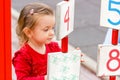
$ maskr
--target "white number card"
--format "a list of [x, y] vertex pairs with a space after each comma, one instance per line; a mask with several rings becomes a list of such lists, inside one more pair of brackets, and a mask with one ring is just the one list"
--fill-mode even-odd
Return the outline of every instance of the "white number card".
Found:
[[56, 36], [57, 40], [59, 40], [63, 38], [73, 31], [74, 23], [74, 0], [69, 0], [71, 1], [63, 1], [57, 4], [56, 13]]
[[59, 52], [53, 53], [49, 53], [48, 56], [48, 74], [47, 72], [48, 76], [48, 80], [80, 80], [80, 62], [81, 56], [80, 57], [81, 53], [81, 52], [80, 50], [76, 50], [71, 52], [65, 53]]
[[120, 45], [99, 45], [98, 54], [98, 61], [97, 59], [98, 63], [97, 70], [97, 75], [100, 76], [116, 75], [120, 75]]
[[100, 23], [101, 26], [107, 27], [115, 29], [120, 29], [120, 0], [101, 0], [101, 10]]

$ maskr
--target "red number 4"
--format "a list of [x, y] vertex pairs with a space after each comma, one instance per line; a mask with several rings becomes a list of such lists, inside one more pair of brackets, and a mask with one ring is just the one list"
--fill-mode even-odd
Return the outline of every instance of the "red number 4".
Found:
[[65, 15], [64, 19], [64, 23], [67, 23], [67, 32], [69, 29], [69, 19], [70, 21], [69, 14], [69, 6], [68, 8]]
[[[119, 69], [120, 67], [120, 59], [119, 58], [120, 54], [118, 50], [116, 49], [112, 49], [114, 50], [111, 50], [109, 54], [109, 58], [110, 58], [107, 63], [107, 69], [111, 71], [115, 71]], [[111, 68], [110, 66], [110, 62], [113, 61], [113, 60], [118, 62], [118, 64], [115, 68]], [[116, 53], [116, 56], [113, 56], [113, 53]], [[113, 64], [113, 66], [114, 66], [114, 65]]]

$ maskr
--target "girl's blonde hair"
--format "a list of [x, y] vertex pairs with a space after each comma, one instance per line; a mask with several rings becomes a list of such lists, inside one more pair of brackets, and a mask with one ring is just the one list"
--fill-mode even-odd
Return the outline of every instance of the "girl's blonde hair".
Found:
[[38, 18], [42, 16], [43, 15], [54, 15], [54, 13], [52, 9], [52, 7], [51, 9], [48, 5], [41, 3], [31, 3], [27, 5], [21, 10], [20, 15], [18, 19], [18, 24], [16, 28], [16, 33], [17, 33], [20, 45], [24, 44], [23, 43], [28, 41], [28, 38], [23, 31], [24, 28], [27, 27], [31, 29], [33, 28], [33, 27], [36, 23]]

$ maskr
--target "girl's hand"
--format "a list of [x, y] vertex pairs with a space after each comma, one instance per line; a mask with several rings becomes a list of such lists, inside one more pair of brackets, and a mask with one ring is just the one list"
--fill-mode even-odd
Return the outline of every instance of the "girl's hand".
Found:
[[47, 74], [45, 77], [45, 80], [47, 80]]
[[[76, 50], [80, 50], [79, 46], [78, 48], [77, 46]], [[83, 55], [85, 54], [81, 53], [81, 57], [85, 56]], [[79, 61], [84, 62], [84, 60], [82, 59]]]
[[81, 55], [81, 62], [85, 62], [85, 60], [83, 58], [84, 54], [82, 52]]

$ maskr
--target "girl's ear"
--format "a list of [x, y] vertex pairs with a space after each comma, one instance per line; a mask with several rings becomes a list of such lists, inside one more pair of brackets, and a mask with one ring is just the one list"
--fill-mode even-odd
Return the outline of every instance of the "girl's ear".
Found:
[[26, 26], [23, 30], [23, 31], [28, 38], [30, 38], [32, 36], [32, 32], [31, 29], [30, 29], [27, 27]]

